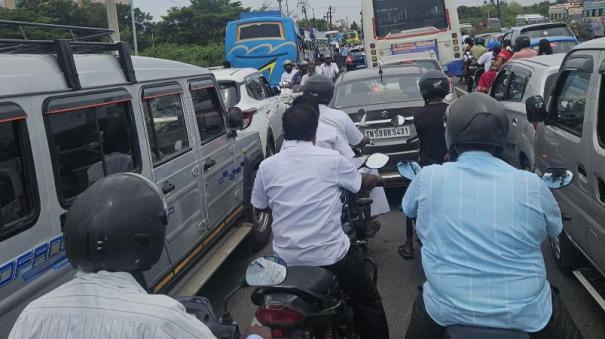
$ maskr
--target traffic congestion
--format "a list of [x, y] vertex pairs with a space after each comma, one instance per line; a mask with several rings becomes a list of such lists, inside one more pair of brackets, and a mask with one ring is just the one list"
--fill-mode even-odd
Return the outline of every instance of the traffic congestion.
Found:
[[[0, 338], [296, 338], [425, 339], [526, 338], [549, 339], [605, 338], [605, 110], [602, 106], [605, 89], [605, 23], [598, 0], [527, 4], [500, 1], [472, 4], [451, 0], [284, 1], [185, 0], [167, 5], [159, 1], [4, 1], [0, 5]], [[220, 36], [206, 46], [171, 42], [200, 34]], [[326, 17], [317, 20], [314, 12], [326, 8]], [[354, 11], [356, 22], [338, 11]], [[147, 11], [161, 14], [156, 23]], [[102, 12], [102, 27], [95, 23]]]

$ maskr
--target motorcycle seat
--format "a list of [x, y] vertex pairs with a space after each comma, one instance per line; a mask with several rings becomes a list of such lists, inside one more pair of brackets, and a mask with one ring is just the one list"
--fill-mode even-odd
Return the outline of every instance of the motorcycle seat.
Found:
[[455, 325], [456, 326], [451, 326], [446, 329], [445, 339], [483, 339], [487, 338], [492, 339], [529, 339], [530, 335], [526, 332], [515, 330], [498, 329], [490, 328], [484, 328], [467, 326]]
[[327, 299], [337, 282], [335, 275], [329, 271], [321, 267], [303, 266], [292, 266], [288, 268], [288, 273], [284, 282], [275, 286], [261, 288], [259, 292], [264, 295], [268, 294], [285, 292], [297, 295], [312, 302], [321, 302]]

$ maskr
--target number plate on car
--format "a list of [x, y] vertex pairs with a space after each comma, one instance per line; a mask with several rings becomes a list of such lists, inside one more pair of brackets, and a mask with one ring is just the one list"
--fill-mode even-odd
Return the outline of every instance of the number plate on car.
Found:
[[401, 126], [397, 127], [382, 128], [372, 129], [366, 129], [365, 134], [368, 138], [373, 139], [379, 139], [397, 137], [407, 137], [411, 134], [409, 126]]

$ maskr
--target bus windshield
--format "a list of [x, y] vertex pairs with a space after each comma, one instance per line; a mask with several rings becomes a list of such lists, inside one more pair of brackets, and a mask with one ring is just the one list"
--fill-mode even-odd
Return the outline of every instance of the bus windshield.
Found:
[[280, 22], [259, 22], [255, 23], [238, 25], [237, 37], [239, 41], [245, 40], [262, 39], [284, 39], [283, 27]]
[[374, 11], [376, 23], [376, 37], [384, 37], [390, 34], [396, 34], [406, 30], [428, 27], [434, 27], [438, 29], [448, 28], [448, 23], [446, 15], [445, 4], [445, 0], [427, 0], [419, 1], [397, 0], [373, 0]]

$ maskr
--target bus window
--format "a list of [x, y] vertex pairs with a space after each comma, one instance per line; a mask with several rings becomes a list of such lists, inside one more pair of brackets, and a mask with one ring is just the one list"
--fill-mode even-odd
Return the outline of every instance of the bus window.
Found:
[[373, 0], [376, 23], [376, 37], [383, 37], [392, 33], [395, 34], [405, 30], [428, 27], [434, 27], [438, 29], [448, 28], [448, 23], [446, 15], [444, 0], [425, 0], [421, 2], [405, 2], [397, 0], [381, 0], [383, 1]]
[[278, 22], [258, 22], [260, 23], [255, 23], [239, 25], [237, 35], [238, 41], [246, 40], [261, 39], [284, 39], [284, 32], [283, 28], [282, 23]]

